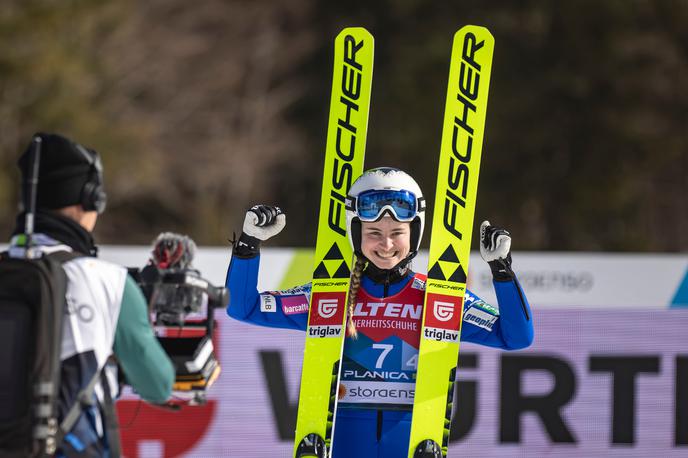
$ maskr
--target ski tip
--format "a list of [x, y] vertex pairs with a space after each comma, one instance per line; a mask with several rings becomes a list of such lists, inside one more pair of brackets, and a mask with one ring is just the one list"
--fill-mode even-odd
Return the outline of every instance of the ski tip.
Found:
[[491, 32], [486, 27], [477, 25], [465, 25], [456, 32], [454, 36], [455, 39], [470, 33], [477, 36], [484, 37], [488, 37], [493, 39]]
[[361, 26], [353, 26], [351, 27], [345, 27], [338, 33], [337, 38], [349, 35], [360, 39], [363, 38], [367, 38], [374, 41], [372, 34], [365, 28]]

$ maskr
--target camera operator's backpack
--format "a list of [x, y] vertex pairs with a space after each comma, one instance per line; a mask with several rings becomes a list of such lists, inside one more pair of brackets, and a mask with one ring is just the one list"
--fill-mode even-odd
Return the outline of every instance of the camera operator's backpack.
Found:
[[[66, 300], [67, 277], [62, 267], [63, 263], [81, 255], [70, 251], [57, 251], [35, 259], [9, 257], [8, 252], [0, 253], [0, 456], [53, 456], [66, 426], [68, 432], [72, 425], [57, 422], [57, 405], [60, 371], [60, 359], [63, 319]], [[94, 383], [90, 383], [88, 388], [92, 391]]]

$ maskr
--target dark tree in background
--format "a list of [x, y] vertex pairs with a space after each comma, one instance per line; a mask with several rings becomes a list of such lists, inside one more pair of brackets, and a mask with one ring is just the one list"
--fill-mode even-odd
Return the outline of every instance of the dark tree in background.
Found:
[[366, 168], [388, 164], [408, 170], [417, 178], [432, 205], [452, 36], [464, 24], [488, 26], [496, 41], [476, 218], [507, 226], [515, 236], [514, 247], [519, 250], [674, 251], [688, 250], [688, 90], [688, 3], [680, 1], [434, 2], [430, 0], [322, 2], [313, 0], [184, 2], [180, 0], [69, 2], [11, 0], [3, 3], [0, 21], [0, 230], [9, 236], [16, 210], [18, 179], [15, 160], [35, 130], [59, 131], [97, 149], [104, 158], [110, 206], [96, 230], [100, 243], [147, 243], [163, 230], [186, 232], [202, 245], [222, 245], [241, 225], [246, 207], [261, 202], [280, 204], [288, 213], [288, 226], [274, 245], [311, 247], [314, 243], [331, 79], [333, 38], [343, 26], [364, 25], [377, 39]]

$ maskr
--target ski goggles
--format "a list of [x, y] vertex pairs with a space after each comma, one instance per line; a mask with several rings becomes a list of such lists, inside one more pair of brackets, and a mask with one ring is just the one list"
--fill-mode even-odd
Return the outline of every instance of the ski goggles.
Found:
[[424, 198], [418, 198], [411, 192], [404, 190], [371, 190], [360, 193], [356, 198], [348, 197], [347, 204], [348, 209], [354, 211], [361, 221], [368, 222], [373, 222], [378, 220], [383, 216], [385, 212], [389, 212], [393, 218], [400, 222], [410, 222], [416, 217], [418, 213], [425, 210]]

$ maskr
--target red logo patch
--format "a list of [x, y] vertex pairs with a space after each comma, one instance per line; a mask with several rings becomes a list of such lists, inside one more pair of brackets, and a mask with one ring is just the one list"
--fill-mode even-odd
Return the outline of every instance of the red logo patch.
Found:
[[429, 327], [443, 329], [450, 331], [456, 331], [460, 330], [462, 313], [463, 297], [451, 296], [433, 293], [427, 293], [425, 312], [425, 327]]
[[342, 292], [317, 292], [312, 294], [311, 303], [311, 312], [309, 318], [309, 326], [337, 325], [341, 325], [343, 321], [346, 304], [345, 305], [346, 293]]

